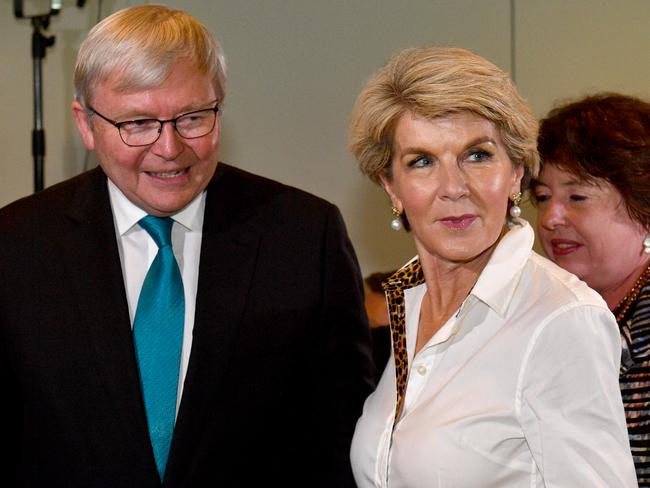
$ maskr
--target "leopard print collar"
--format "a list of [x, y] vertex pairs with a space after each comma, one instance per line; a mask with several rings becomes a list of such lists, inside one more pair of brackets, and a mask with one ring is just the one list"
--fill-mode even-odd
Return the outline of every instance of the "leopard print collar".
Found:
[[425, 282], [419, 259], [416, 257], [388, 278], [381, 283], [387, 298], [395, 366], [396, 382], [396, 405], [394, 425], [396, 425], [403, 408], [408, 376], [408, 358], [406, 336], [405, 303], [404, 290], [417, 286]]

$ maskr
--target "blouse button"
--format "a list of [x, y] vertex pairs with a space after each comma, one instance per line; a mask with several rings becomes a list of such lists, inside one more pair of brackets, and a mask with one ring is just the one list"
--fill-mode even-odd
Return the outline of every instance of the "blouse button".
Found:
[[416, 371], [422, 376], [424, 376], [427, 372], [428, 370], [426, 366], [427, 365], [421, 364], [417, 366]]

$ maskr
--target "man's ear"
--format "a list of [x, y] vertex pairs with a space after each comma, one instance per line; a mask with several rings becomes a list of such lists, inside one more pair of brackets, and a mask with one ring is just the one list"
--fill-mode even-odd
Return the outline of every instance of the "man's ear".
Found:
[[90, 116], [84, 107], [76, 100], [72, 104], [72, 113], [75, 123], [87, 150], [91, 151], [95, 149], [94, 134], [92, 128], [92, 124], [90, 120]]

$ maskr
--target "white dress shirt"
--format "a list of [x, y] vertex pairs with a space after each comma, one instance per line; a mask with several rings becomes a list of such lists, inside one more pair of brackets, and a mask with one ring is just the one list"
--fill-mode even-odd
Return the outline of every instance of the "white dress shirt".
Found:
[[427, 289], [425, 284], [405, 290], [406, 327], [409, 373], [403, 413], [393, 431], [396, 392], [394, 359], [390, 360], [375, 392], [367, 399], [353, 439], [350, 457], [358, 487], [450, 488], [529, 487], [637, 487], [618, 382], [621, 345], [617, 324], [601, 297], [572, 275], [532, 251], [534, 232], [524, 220], [502, 238], [466, 301], [416, 355], [414, 355], [421, 301]]
[[[172, 216], [174, 223], [172, 230], [172, 247], [182, 276], [185, 302], [184, 329], [177, 398], [177, 413], [179, 406], [191, 351], [198, 279], [198, 273], [205, 203], [205, 192], [204, 191], [179, 213]], [[138, 225], [138, 221], [147, 215], [145, 211], [133, 204], [110, 179], [108, 179], [109, 195], [112, 208], [117, 239], [128, 303], [132, 328], [140, 292], [146, 275], [158, 251], [158, 246], [148, 233]]]

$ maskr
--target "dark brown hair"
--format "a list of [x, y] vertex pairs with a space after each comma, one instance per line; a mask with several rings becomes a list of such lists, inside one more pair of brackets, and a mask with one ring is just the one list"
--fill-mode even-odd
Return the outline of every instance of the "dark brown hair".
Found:
[[[541, 121], [538, 143], [538, 149], [542, 159], [542, 166], [550, 164], [573, 174], [582, 180], [597, 183], [599, 179], [607, 181], [616, 188], [622, 196], [631, 217], [646, 227], [650, 227], [650, 104], [638, 98], [612, 93], [601, 93], [555, 108]], [[533, 179], [531, 188], [537, 183]]]

